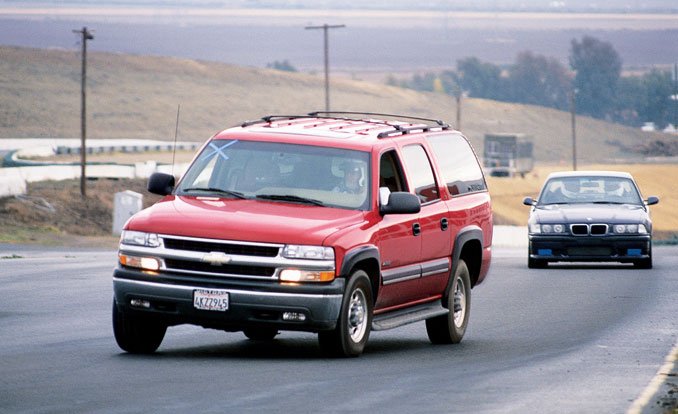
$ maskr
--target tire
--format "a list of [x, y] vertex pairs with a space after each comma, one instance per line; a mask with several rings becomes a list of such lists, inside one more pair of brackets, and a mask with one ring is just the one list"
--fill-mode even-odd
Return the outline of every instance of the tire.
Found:
[[278, 336], [279, 330], [272, 328], [249, 328], [243, 330], [244, 335], [249, 339], [255, 341], [270, 341], [274, 339], [277, 334]]
[[467, 328], [470, 313], [471, 297], [471, 287], [469, 270], [465, 262], [461, 259], [457, 266], [451, 288], [447, 295], [447, 300], [446, 307], [451, 310], [449, 313], [432, 318], [426, 320], [426, 328], [429, 339], [433, 344], [451, 344], [461, 342]]
[[362, 353], [369, 337], [373, 314], [373, 304], [371, 284], [367, 274], [362, 269], [353, 273], [348, 282], [344, 294], [339, 317], [335, 329], [330, 331], [321, 331], [318, 335], [319, 343], [323, 352], [331, 356], [344, 357], [357, 357]]
[[635, 267], [641, 269], [652, 269], [653, 267], [652, 256], [651, 256], [646, 259], [638, 260], [633, 262], [634, 266]]
[[538, 259], [528, 258], [528, 268], [533, 269], [542, 269], [547, 267], [548, 266], [548, 262], [547, 261], [542, 259]]
[[150, 319], [131, 315], [120, 310], [113, 299], [112, 318], [114, 335], [118, 346], [126, 352], [138, 354], [149, 354], [155, 352], [161, 343], [167, 330], [167, 326], [153, 321]]

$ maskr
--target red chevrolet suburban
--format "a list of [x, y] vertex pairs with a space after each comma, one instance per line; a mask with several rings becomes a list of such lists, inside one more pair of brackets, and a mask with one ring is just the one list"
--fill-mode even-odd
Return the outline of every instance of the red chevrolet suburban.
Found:
[[490, 196], [475, 153], [466, 138], [443, 121], [382, 114], [345, 112], [317, 112], [301, 116], [270, 116], [219, 132], [205, 143], [178, 184], [172, 175], [156, 173], [149, 178], [148, 191], [165, 196], [157, 204], [133, 216], [125, 225], [119, 245], [119, 264], [114, 271], [113, 331], [119, 347], [130, 353], [152, 353], [159, 347], [169, 326], [190, 324], [232, 332], [241, 331], [251, 340], [272, 340], [282, 329], [317, 332], [321, 349], [334, 356], [360, 356], [372, 331], [384, 330], [423, 320], [432, 343], [460, 343], [468, 325], [472, 288], [483, 281], [491, 263], [492, 219]]

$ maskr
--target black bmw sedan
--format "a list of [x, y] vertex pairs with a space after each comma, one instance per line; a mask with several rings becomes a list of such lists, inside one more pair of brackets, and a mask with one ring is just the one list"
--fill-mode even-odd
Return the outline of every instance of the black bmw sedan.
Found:
[[632, 176], [624, 172], [596, 171], [555, 172], [548, 176], [537, 200], [527, 196], [522, 203], [531, 207], [528, 223], [529, 246], [528, 251], [528, 268], [544, 268], [551, 262], [614, 262], [633, 263], [636, 267], [648, 269], [652, 267], [652, 224], [648, 206], [659, 203], [658, 197], [652, 196], [644, 200]]

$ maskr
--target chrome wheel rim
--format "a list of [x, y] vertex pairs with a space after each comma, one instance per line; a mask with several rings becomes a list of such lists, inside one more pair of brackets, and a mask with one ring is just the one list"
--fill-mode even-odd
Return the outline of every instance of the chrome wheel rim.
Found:
[[457, 277], [454, 293], [453, 308], [453, 315], [454, 323], [457, 328], [461, 328], [463, 326], [465, 318], [467, 305], [466, 300], [466, 291], [464, 282], [461, 277]]
[[349, 335], [353, 342], [360, 342], [365, 334], [367, 327], [367, 304], [365, 295], [361, 289], [356, 289], [351, 295], [348, 308], [348, 316], [347, 320]]

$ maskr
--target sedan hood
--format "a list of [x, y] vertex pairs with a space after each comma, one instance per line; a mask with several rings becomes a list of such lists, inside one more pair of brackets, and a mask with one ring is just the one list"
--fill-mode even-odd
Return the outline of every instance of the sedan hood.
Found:
[[541, 223], [647, 223], [647, 213], [643, 207], [639, 205], [623, 204], [590, 204], [557, 204], [541, 206], [535, 208], [532, 214]]
[[365, 212], [361, 211], [258, 200], [248, 200], [179, 196], [169, 196], [153, 206], [133, 216], [126, 225], [126, 229], [163, 234], [202, 238], [259, 242], [321, 245], [325, 238], [342, 228], [363, 223]]

